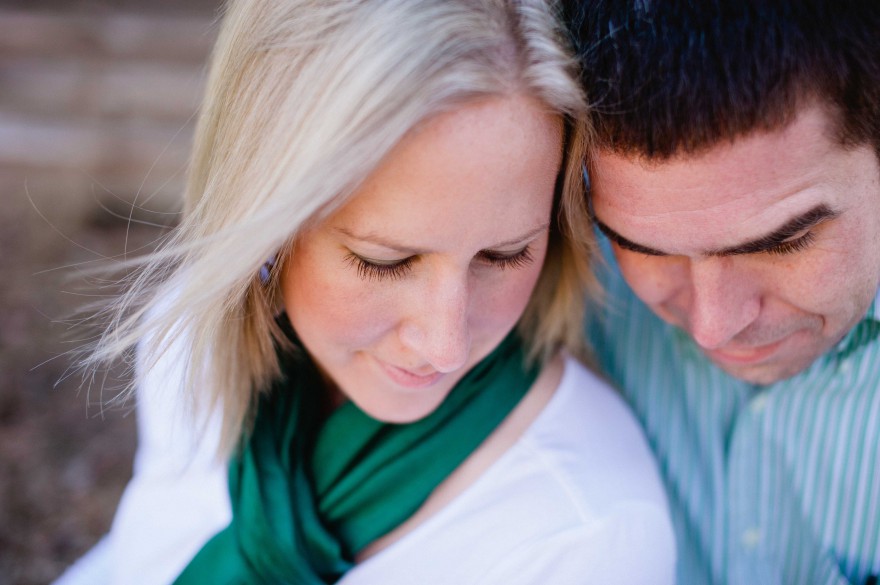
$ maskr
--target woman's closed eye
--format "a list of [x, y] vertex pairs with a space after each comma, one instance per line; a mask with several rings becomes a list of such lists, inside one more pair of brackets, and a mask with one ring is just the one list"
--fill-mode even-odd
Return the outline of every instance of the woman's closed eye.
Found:
[[530, 245], [516, 252], [510, 253], [505, 253], [487, 250], [482, 251], [478, 256], [485, 262], [502, 269], [511, 268], [520, 268], [528, 265], [534, 260]]
[[[401, 279], [409, 274], [419, 256], [412, 256], [398, 260], [388, 261], [370, 259], [351, 252], [346, 255], [345, 260], [348, 265], [354, 268], [361, 279], [369, 281], [376, 280], [376, 281], [389, 280], [393, 281]], [[533, 262], [533, 256], [529, 245], [520, 250], [512, 253], [485, 250], [480, 252], [477, 257], [482, 263], [503, 270], [510, 268], [522, 268]]]
[[358, 275], [361, 279], [370, 281], [374, 279], [378, 281], [389, 279], [393, 281], [401, 279], [409, 273], [417, 256], [411, 256], [400, 260], [392, 261], [383, 261], [368, 259], [352, 252], [347, 254], [345, 259], [348, 264], [356, 269]]

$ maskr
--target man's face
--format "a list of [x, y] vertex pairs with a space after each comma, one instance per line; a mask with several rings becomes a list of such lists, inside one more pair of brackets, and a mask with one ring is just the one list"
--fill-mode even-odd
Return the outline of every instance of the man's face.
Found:
[[713, 362], [732, 375], [752, 383], [768, 384], [798, 373], [838, 342], [863, 316], [880, 286], [880, 165], [872, 146], [843, 147], [834, 139], [831, 115], [815, 104], [802, 109], [792, 123], [782, 130], [755, 134], [713, 147], [704, 153], [655, 163], [606, 152], [597, 155], [591, 177], [593, 207], [601, 229], [610, 237], [622, 273], [637, 295], [663, 319], [687, 331]]

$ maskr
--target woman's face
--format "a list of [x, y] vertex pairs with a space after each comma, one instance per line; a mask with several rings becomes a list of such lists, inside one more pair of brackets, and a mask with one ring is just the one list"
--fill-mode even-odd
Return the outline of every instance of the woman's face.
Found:
[[292, 325], [313, 359], [344, 395], [372, 417], [386, 422], [411, 422], [430, 414], [471, 367], [490, 353], [516, 324], [530, 297], [545, 258], [555, 183], [561, 160], [562, 122], [531, 99], [507, 96], [473, 103], [436, 117], [409, 133], [345, 205], [320, 225], [299, 235], [283, 273], [283, 299]]

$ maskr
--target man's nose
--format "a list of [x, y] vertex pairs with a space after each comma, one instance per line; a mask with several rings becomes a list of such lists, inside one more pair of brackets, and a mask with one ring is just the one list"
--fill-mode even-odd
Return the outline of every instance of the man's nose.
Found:
[[711, 257], [692, 260], [690, 267], [691, 288], [688, 322], [690, 333], [698, 345], [705, 349], [716, 349], [724, 346], [756, 320], [760, 311], [761, 302], [758, 284], [755, 279], [747, 274], [737, 270], [735, 257]]
[[467, 275], [446, 275], [422, 288], [422, 294], [413, 300], [410, 316], [400, 325], [399, 336], [402, 343], [439, 372], [452, 372], [464, 366], [470, 353], [470, 335], [468, 319], [469, 296]]

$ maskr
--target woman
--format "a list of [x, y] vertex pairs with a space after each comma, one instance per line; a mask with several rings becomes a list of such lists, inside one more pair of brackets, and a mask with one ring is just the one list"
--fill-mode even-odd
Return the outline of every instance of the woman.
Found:
[[580, 321], [589, 278], [590, 237], [580, 171], [587, 144], [583, 100], [549, 5], [539, 0], [243, 0], [230, 3], [215, 54], [196, 140], [184, 219], [171, 242], [152, 258], [113, 309], [114, 320], [95, 351], [95, 360], [112, 359], [139, 342], [139, 414], [142, 434], [135, 472], [110, 535], [118, 582], [166, 583], [666, 583], [672, 580], [672, 533], [656, 473], [636, 424], [613, 392], [570, 356], [582, 354]]

